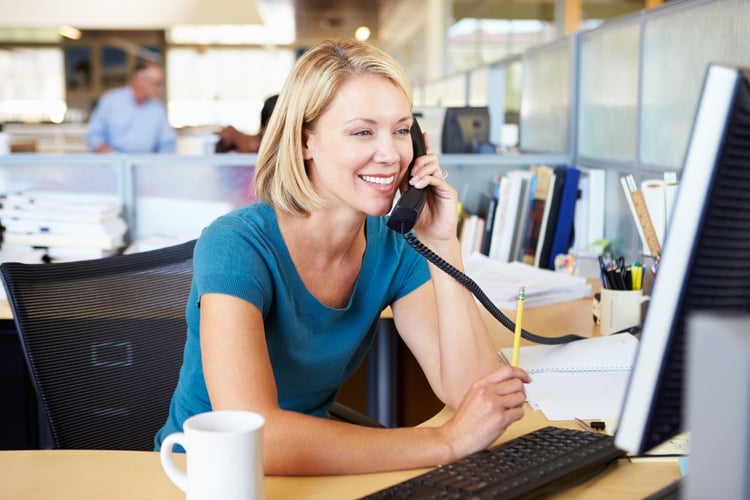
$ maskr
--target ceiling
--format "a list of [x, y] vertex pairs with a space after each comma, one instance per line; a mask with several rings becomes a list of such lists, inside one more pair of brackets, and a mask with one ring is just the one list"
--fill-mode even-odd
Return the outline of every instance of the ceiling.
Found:
[[[361, 25], [368, 25], [372, 31], [373, 37], [377, 37], [379, 12], [389, 4], [400, 0], [292, 0], [294, 9], [297, 35], [297, 40], [302, 42], [319, 39], [352, 36], [356, 28]], [[555, 16], [555, 0], [452, 0], [453, 19], [457, 21], [464, 18], [505, 19], [538, 19], [554, 22]], [[607, 20], [634, 12], [644, 8], [645, 0], [582, 0], [582, 14], [584, 19], [600, 19]]]
[[[373, 40], [378, 38], [381, 19], [405, 10], [396, 8], [406, 3], [411, 9], [406, 10], [421, 12], [420, 6], [436, 1], [447, 1], [452, 7], [452, 18], [456, 21], [466, 18], [495, 19], [538, 19], [554, 22], [557, 3], [566, 0], [215, 0], [211, 2], [204, 0], [161, 0], [155, 3], [151, 0], [110, 0], [106, 9], [90, 9], [90, 0], [23, 0], [24, 8], [19, 8], [16, 0], [0, 0], [0, 26], [20, 27], [70, 25], [87, 30], [138, 29], [163, 29], [176, 24], [253, 24], [270, 12], [288, 26], [290, 35], [295, 30], [296, 43], [302, 45], [328, 38], [352, 37], [358, 26], [365, 25], [370, 28]], [[583, 19], [610, 19], [640, 10], [646, 1], [658, 3], [662, 0], [582, 0]], [[295, 29], [288, 23], [292, 14], [295, 21]], [[411, 22], [407, 20], [397, 26], [408, 27]]]
[[297, 43], [332, 38], [351, 37], [358, 26], [365, 25], [369, 27], [373, 35], [377, 37], [378, 16], [381, 0], [292, 0], [295, 15], [296, 37]]

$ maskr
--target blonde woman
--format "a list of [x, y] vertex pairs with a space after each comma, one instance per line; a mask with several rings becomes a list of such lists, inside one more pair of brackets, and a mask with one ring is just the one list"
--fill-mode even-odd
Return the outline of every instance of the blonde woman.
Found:
[[[373, 472], [444, 464], [485, 448], [523, 415], [524, 384], [531, 380], [522, 369], [501, 366], [473, 298], [460, 284], [424, 260], [384, 222], [399, 189], [410, 185], [429, 190], [427, 203], [414, 229], [422, 242], [458, 268], [462, 268], [460, 245], [456, 236], [457, 193], [444, 178], [435, 154], [419, 157], [408, 180], [405, 173], [413, 155], [409, 131], [413, 121], [410, 85], [402, 68], [389, 55], [365, 43], [345, 40], [324, 42], [308, 50], [297, 63], [282, 90], [259, 151], [255, 180], [259, 202], [217, 219], [201, 235], [195, 249], [195, 275], [187, 309], [188, 335], [183, 366], [166, 425], [156, 436], [157, 449], [165, 435], [180, 430], [185, 419], [204, 410], [248, 409], [265, 415], [264, 467], [267, 474], [301, 475]], [[397, 331], [418, 361], [436, 395], [456, 412], [442, 427], [380, 429], [330, 420], [327, 413], [342, 383], [357, 369], [371, 346], [381, 311], [391, 305]]]

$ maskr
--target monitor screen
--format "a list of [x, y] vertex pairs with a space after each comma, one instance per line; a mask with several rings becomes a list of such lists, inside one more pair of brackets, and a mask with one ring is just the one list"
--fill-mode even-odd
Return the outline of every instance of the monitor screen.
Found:
[[686, 155], [673, 211], [641, 336], [640, 346], [629, 382], [615, 438], [617, 447], [632, 453], [644, 453], [684, 430], [684, 408], [686, 369], [686, 322], [692, 313], [699, 311], [721, 313], [750, 311], [750, 70], [717, 65], [708, 65]]
[[496, 153], [495, 149], [490, 143], [490, 120], [488, 107], [450, 107], [446, 108], [442, 131], [441, 144], [443, 153]]

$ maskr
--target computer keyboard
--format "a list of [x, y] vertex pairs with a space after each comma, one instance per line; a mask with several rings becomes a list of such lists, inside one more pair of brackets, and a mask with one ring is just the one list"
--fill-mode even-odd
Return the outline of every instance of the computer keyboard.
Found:
[[367, 496], [366, 499], [417, 498], [486, 498], [499, 499], [528, 498], [536, 494], [551, 493], [586, 480], [602, 470], [612, 462], [626, 453], [615, 447], [613, 437], [606, 434], [548, 426], [531, 432], [489, 449], [478, 452]]

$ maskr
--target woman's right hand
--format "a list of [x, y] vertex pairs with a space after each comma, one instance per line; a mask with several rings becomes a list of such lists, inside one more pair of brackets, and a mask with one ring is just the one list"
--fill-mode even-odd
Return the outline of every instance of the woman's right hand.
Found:
[[524, 384], [531, 382], [531, 378], [523, 369], [506, 365], [497, 368], [486, 376], [473, 383], [460, 405], [455, 411], [454, 416], [439, 429], [454, 454], [453, 461], [486, 448], [496, 440], [513, 423], [521, 419], [524, 414], [523, 405], [526, 399]]

